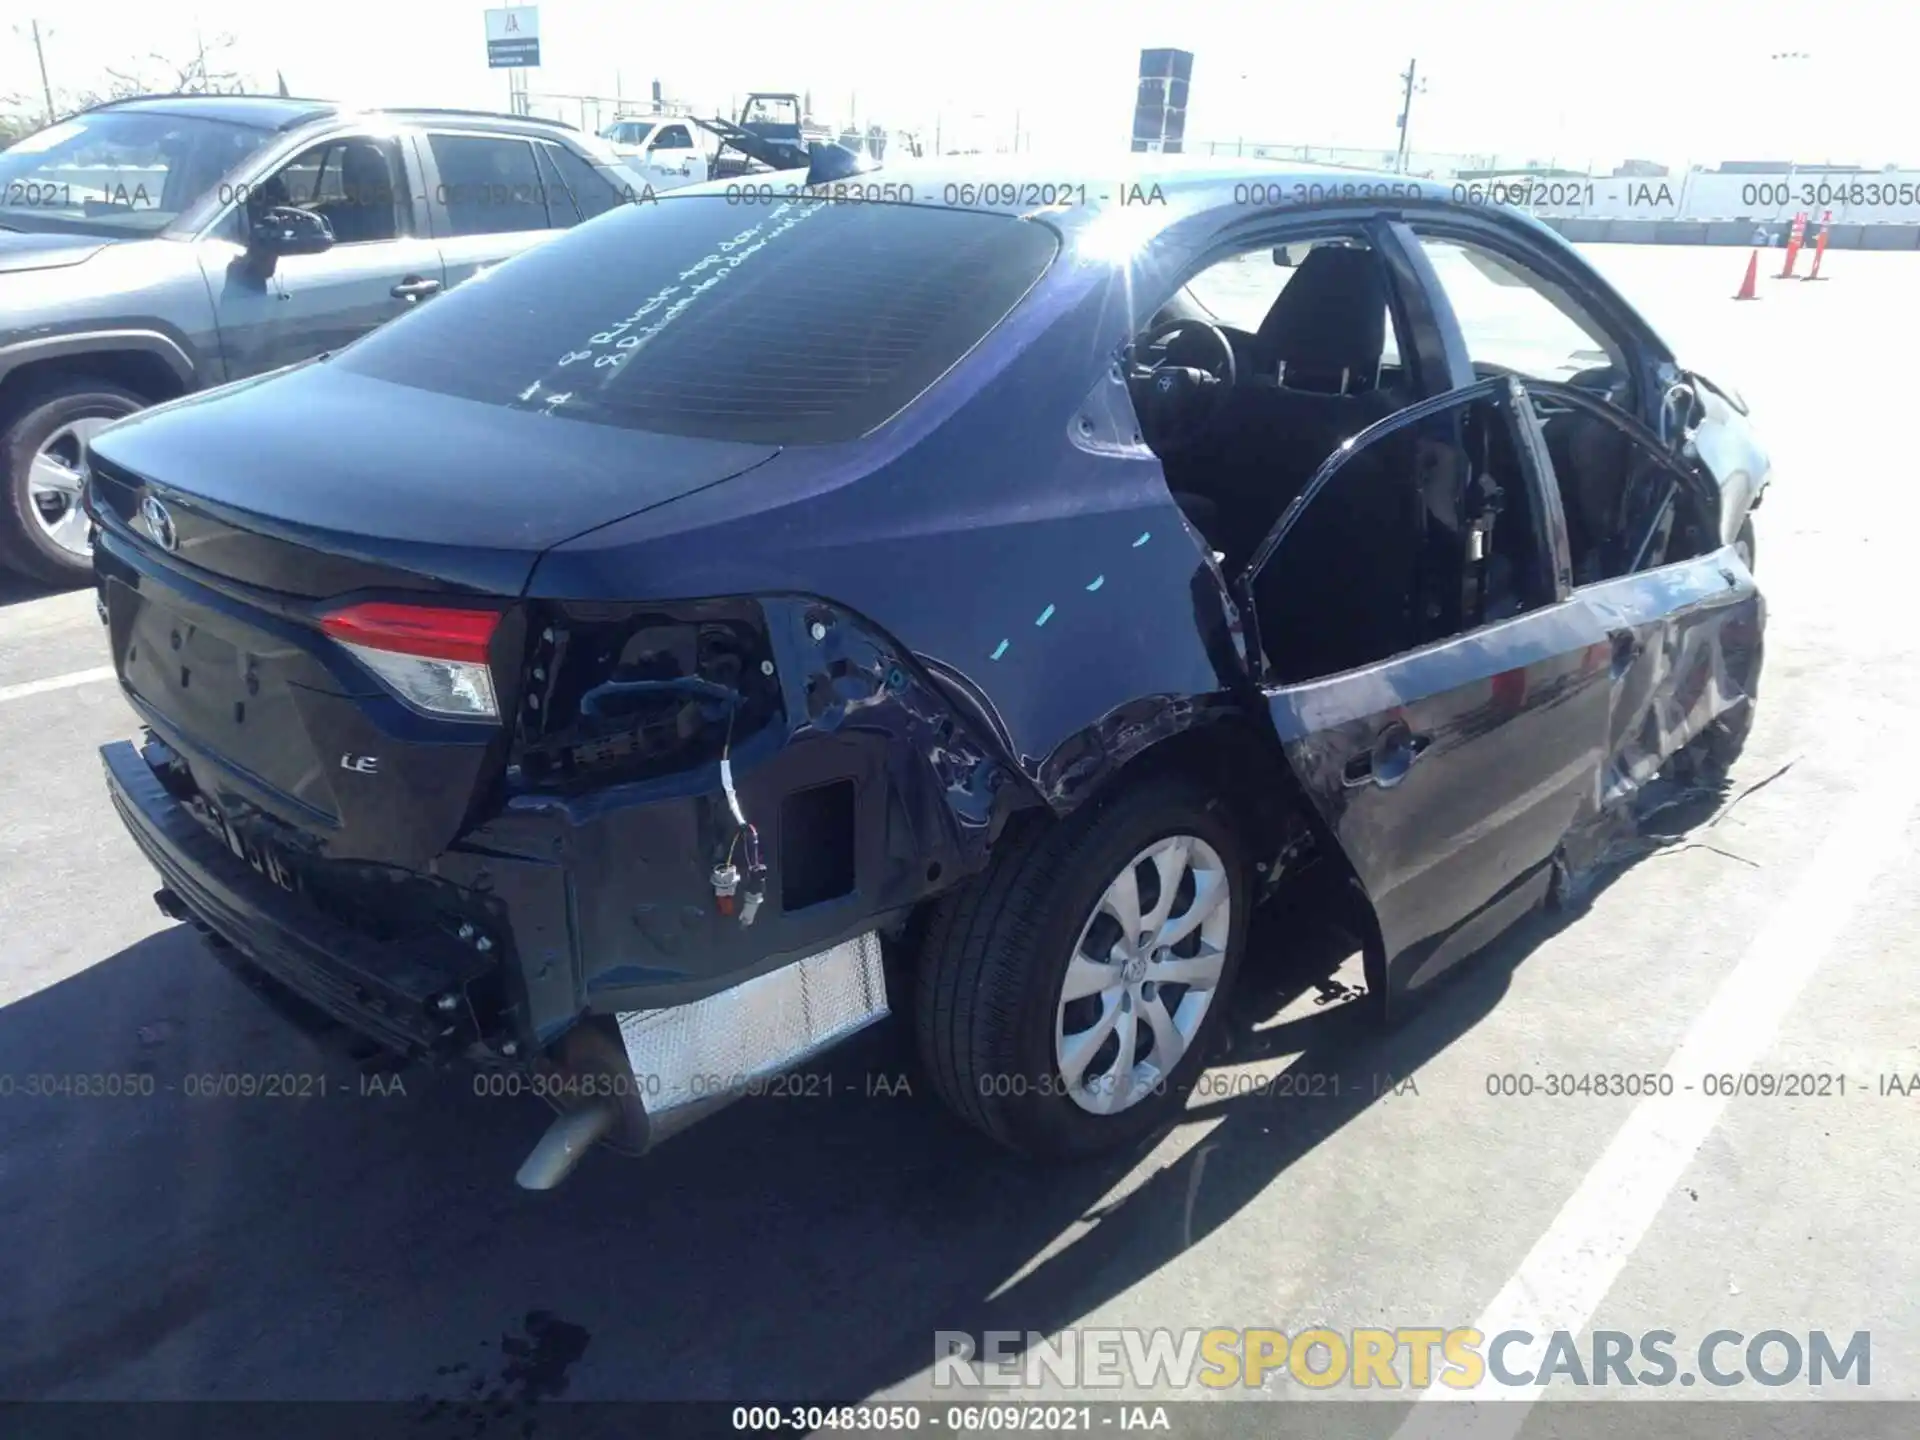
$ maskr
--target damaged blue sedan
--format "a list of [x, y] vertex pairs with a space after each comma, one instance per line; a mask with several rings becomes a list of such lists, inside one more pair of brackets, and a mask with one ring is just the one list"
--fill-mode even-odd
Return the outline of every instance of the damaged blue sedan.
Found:
[[113, 803], [161, 878], [158, 903], [271, 993], [398, 1056], [516, 1072], [560, 1111], [519, 1178], [549, 1188], [596, 1142], [636, 1152], [896, 1009], [910, 1014], [933, 1086], [987, 1136], [1041, 1158], [1126, 1145], [1179, 1112], [1236, 980], [1252, 911], [1281, 884], [1331, 885], [1362, 901], [1367, 1002], [1392, 1017], [1457, 961], [1588, 873], [1656, 776], [1724, 773], [1752, 723], [1765, 627], [1750, 518], [1770, 475], [1738, 394], [1695, 374], [1576, 252], [1535, 221], [1405, 177], [1132, 157], [1149, 168], [1072, 179], [949, 160], [809, 185], [799, 171], [644, 196], [488, 272], [332, 355], [145, 411], [93, 441], [88, 492], [101, 616], [140, 738], [102, 751]]

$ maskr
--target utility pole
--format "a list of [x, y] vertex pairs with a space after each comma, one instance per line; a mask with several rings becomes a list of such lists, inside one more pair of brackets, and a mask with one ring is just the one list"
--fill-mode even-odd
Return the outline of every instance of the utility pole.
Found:
[[1394, 168], [1396, 173], [1404, 173], [1409, 156], [1408, 133], [1412, 98], [1415, 94], [1425, 92], [1424, 82], [1420, 82], [1416, 92], [1417, 72], [1417, 58], [1410, 61], [1408, 70], [1399, 76], [1404, 85], [1402, 106], [1398, 119], [1398, 144]]
[[55, 109], [47, 71], [42, 42], [36, 18], [32, 23], [32, 37], [43, 87], [43, 94], [47, 109], [47, 123], [50, 127], [56, 120]]

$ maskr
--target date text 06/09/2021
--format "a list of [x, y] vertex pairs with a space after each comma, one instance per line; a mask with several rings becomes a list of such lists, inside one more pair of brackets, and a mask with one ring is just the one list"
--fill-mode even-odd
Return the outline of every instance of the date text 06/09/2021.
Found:
[[1049, 1404], [957, 1404], [937, 1405], [908, 1402], [899, 1404], [825, 1405], [752, 1405], [732, 1407], [733, 1431], [811, 1434], [823, 1431], [895, 1434], [930, 1432], [962, 1435], [981, 1433], [1090, 1433], [1096, 1431], [1153, 1431], [1168, 1433], [1174, 1429], [1166, 1405], [1117, 1403], [1097, 1405]]
[[1905, 1097], [1920, 1094], [1920, 1071], [1905, 1075], [1888, 1072], [1862, 1077], [1844, 1073], [1807, 1070], [1784, 1072], [1708, 1072], [1680, 1080], [1666, 1072], [1490, 1072], [1484, 1081], [1487, 1095], [1506, 1098], [1670, 1097], [1689, 1094], [1711, 1098], [1774, 1099], [1843, 1099], [1865, 1097]]

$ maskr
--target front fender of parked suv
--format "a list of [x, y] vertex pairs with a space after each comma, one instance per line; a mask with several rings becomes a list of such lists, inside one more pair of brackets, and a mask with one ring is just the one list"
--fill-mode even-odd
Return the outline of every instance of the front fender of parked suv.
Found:
[[[144, 399], [161, 400], [220, 378], [218, 332], [213, 306], [191, 244], [167, 239], [108, 242], [64, 236], [11, 237], [45, 242], [41, 250], [16, 245], [0, 252], [0, 386], [19, 383], [51, 363], [71, 373], [88, 373], [85, 357], [144, 356], [172, 381]], [[104, 359], [92, 368], [110, 376], [117, 374], [114, 360]]]

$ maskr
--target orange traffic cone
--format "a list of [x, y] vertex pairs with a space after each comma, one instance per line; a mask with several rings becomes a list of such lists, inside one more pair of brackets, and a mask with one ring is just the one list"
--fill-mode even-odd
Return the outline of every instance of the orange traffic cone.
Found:
[[1812, 281], [1828, 279], [1820, 274], [1821, 264], [1828, 242], [1828, 234], [1830, 226], [1830, 211], [1823, 213], [1822, 225], [1816, 243], [1816, 249], [1811, 271], [1803, 280]]
[[1805, 211], [1796, 215], [1791, 228], [1782, 271], [1773, 278], [1780, 279], [1795, 279], [1794, 271], [1798, 255], [1803, 247], [1806, 233], [1807, 217]]
[[1750, 252], [1749, 264], [1746, 270], [1744, 279], [1737, 294], [1733, 298], [1737, 300], [1756, 300], [1761, 297], [1757, 296], [1758, 254], [1757, 248]]

